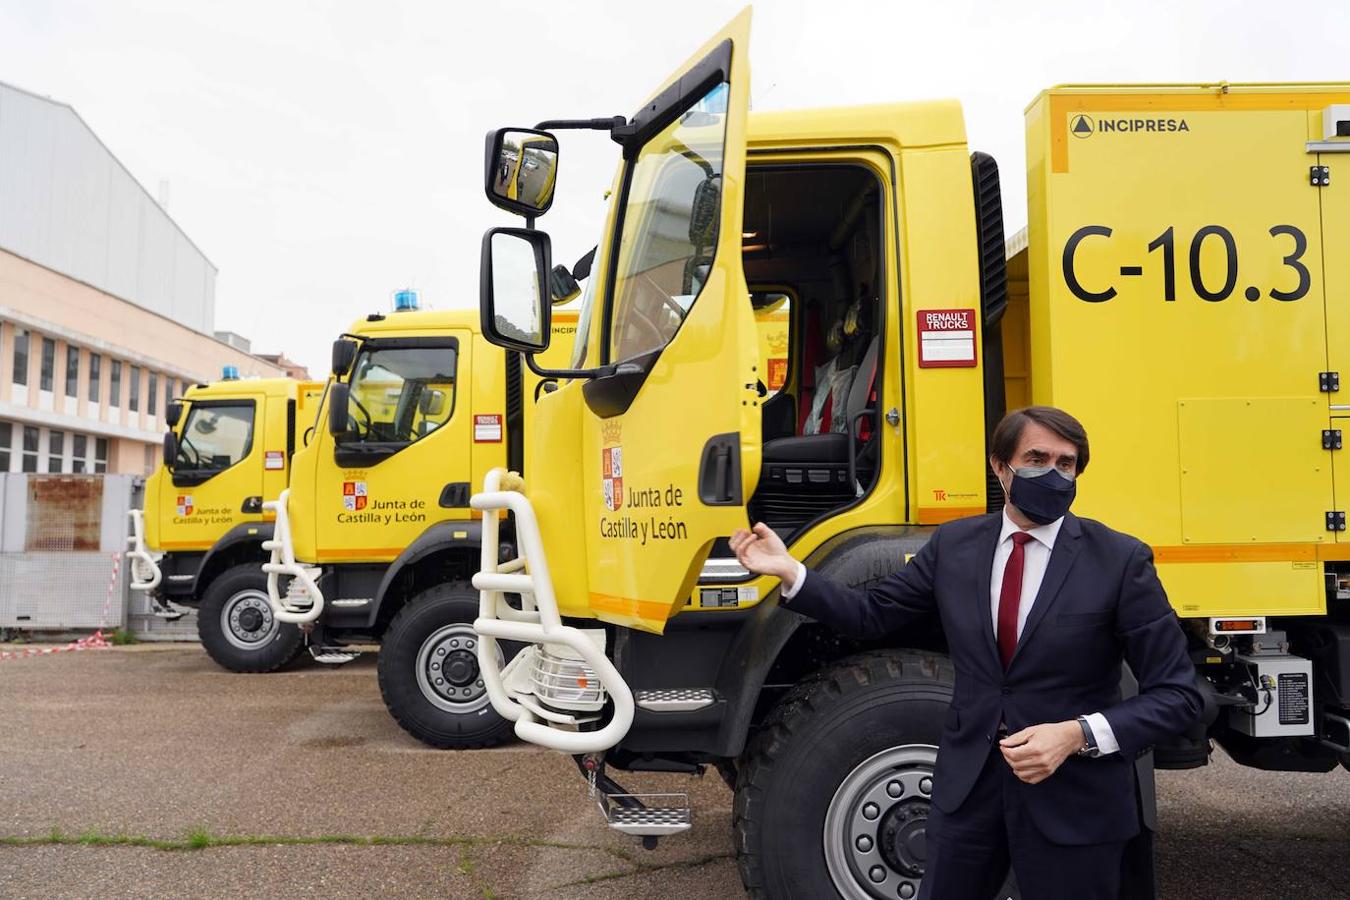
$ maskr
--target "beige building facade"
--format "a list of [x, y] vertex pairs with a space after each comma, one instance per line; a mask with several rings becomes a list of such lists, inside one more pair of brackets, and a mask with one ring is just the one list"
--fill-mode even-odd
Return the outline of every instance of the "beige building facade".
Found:
[[216, 268], [154, 198], [138, 183], [70, 106], [0, 82], [0, 472], [148, 474], [158, 459], [165, 423], [165, 406], [190, 384], [219, 379], [225, 366], [235, 366], [242, 378], [284, 376], [283, 368], [214, 337]]

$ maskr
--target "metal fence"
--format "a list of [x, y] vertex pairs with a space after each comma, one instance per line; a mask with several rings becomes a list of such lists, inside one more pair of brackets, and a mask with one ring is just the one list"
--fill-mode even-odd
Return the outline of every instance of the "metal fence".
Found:
[[137, 488], [135, 475], [42, 475], [13, 473], [0, 475], [0, 629], [58, 629], [115, 628], [126, 624], [127, 576], [120, 556], [126, 544], [127, 514]]

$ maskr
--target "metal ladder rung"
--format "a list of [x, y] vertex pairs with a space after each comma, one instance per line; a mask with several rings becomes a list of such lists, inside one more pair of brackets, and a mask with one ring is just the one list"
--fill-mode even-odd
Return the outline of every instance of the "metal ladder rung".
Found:
[[[607, 802], [605, 812], [609, 827], [628, 835], [657, 837], [681, 833], [692, 828], [692, 811], [686, 794], [635, 794], [627, 795], [611, 794], [606, 797]], [[636, 801], [644, 805], [639, 808], [620, 806], [614, 801], [622, 799]]]
[[683, 688], [681, 689], [653, 689], [634, 691], [634, 700], [637, 707], [645, 710], [661, 712], [686, 712], [705, 708], [714, 704], [717, 699], [716, 693], [710, 688]]
[[310, 646], [310, 653], [315, 662], [327, 665], [339, 665], [347, 663], [355, 659], [360, 655], [359, 651], [351, 651], [333, 647], [324, 647]]

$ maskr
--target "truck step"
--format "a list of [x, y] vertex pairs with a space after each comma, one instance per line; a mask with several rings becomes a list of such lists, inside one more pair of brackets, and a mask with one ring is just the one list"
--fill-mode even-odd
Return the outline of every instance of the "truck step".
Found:
[[676, 689], [649, 689], [635, 691], [633, 695], [636, 706], [642, 709], [657, 712], [687, 712], [705, 708], [714, 704], [717, 698], [715, 692], [708, 688], [678, 688]]
[[687, 794], [642, 794], [620, 795], [615, 794], [606, 796], [605, 813], [609, 826], [618, 832], [641, 837], [661, 837], [685, 832], [692, 827], [692, 811]]
[[170, 622], [178, 620], [185, 616], [188, 610], [174, 606], [155, 597], [151, 597], [151, 608], [150, 612], [156, 617]]
[[309, 646], [310, 653], [315, 662], [327, 665], [341, 665], [352, 661], [360, 655], [360, 651], [352, 651], [337, 647], [331, 647]]

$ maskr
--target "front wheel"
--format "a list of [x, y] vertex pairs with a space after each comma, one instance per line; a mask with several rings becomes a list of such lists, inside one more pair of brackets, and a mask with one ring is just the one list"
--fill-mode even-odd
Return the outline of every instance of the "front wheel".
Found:
[[[414, 596], [395, 617], [382, 639], [378, 667], [378, 679], [385, 705], [402, 728], [422, 742], [439, 749], [462, 749], [488, 747], [501, 742], [512, 733], [512, 723], [497, 714], [490, 704], [478, 667], [477, 650], [479, 638], [471, 626], [479, 611], [479, 593], [464, 583], [449, 583], [430, 588]], [[497, 663], [500, 667], [519, 648], [499, 646]]]
[[229, 671], [243, 673], [271, 672], [284, 666], [301, 653], [305, 641], [297, 625], [278, 622], [273, 615], [267, 592], [267, 578], [259, 562], [233, 566], [215, 578], [203, 593], [198, 612], [198, 634], [203, 647], [214, 661]]
[[885, 651], [862, 654], [842, 660], [798, 685], [781, 701], [749, 744], [738, 766], [733, 822], [739, 869], [748, 894], [754, 898], [841, 897], [850, 900], [907, 900], [918, 896], [927, 856], [926, 826], [930, 808], [937, 748], [954, 686], [954, 669], [946, 657], [914, 651]]

